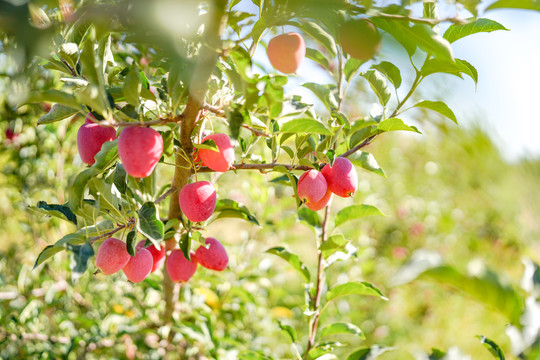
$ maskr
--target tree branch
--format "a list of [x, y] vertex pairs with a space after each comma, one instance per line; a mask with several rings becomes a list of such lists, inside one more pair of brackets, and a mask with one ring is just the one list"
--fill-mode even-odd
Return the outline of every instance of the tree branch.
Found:
[[[221, 45], [221, 36], [226, 24], [226, 16], [225, 11], [227, 0], [215, 0], [209, 10], [203, 41], [203, 45], [200, 50], [190, 84], [189, 98], [183, 113], [179, 140], [182, 148], [177, 151], [175, 162], [176, 167], [171, 186], [171, 200], [169, 204], [169, 219], [181, 219], [182, 213], [177, 200], [182, 187], [186, 185], [191, 174], [191, 165], [185, 155], [191, 156], [193, 149], [191, 138], [192, 131], [201, 114], [207, 89], [208, 82], [217, 62]], [[170, 278], [167, 272], [164, 272], [163, 286], [165, 303], [165, 310], [163, 320], [166, 324], [171, 324], [176, 300], [178, 296], [178, 288]]]

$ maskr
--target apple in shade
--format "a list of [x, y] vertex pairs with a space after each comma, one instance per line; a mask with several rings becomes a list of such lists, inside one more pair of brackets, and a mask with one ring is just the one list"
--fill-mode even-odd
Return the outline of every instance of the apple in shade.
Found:
[[332, 192], [328, 189], [325, 195], [318, 201], [310, 202], [306, 202], [305, 205], [310, 209], [314, 211], [317, 211], [322, 209], [326, 206], [327, 206], [330, 201], [332, 197]]
[[204, 166], [206, 166], [211, 169], [218, 172], [225, 172], [229, 170], [234, 161], [234, 148], [228, 135], [221, 133], [217, 133], [206, 136], [202, 140], [202, 144], [208, 140], [213, 140], [216, 144], [218, 148], [218, 151], [207, 149], [198, 149], [198, 155]]
[[356, 170], [353, 164], [346, 157], [337, 157], [332, 166], [326, 165], [322, 168], [321, 172], [327, 181], [328, 187], [335, 195], [342, 197], [348, 197], [353, 196], [357, 189], [358, 183], [358, 178]]
[[158, 132], [151, 128], [147, 127], [130, 126], [123, 129], [119, 136], [118, 145], [118, 154], [127, 173], [136, 178], [143, 178], [149, 176], [156, 166], [163, 152], [163, 138]]
[[136, 251], [135, 256], [130, 256], [129, 261], [123, 269], [123, 271], [126, 276], [131, 282], [136, 283], [143, 281], [150, 274], [152, 270], [153, 263], [153, 259], [152, 255], [150, 251], [144, 248], [137, 248]]
[[183, 186], [179, 195], [179, 205], [184, 215], [192, 222], [201, 222], [207, 220], [213, 213], [216, 205], [217, 199], [216, 191], [212, 184], [206, 181], [199, 181]]
[[153, 260], [153, 265], [151, 270], [152, 274], [154, 272], [164, 263], [165, 259], [166, 252], [166, 248], [162, 243], [159, 250], [152, 244], [146, 247], [144, 246], [146, 242], [146, 240], [141, 240], [136, 246], [137, 249], [141, 248], [145, 248], [146, 249], [151, 253]]
[[290, 32], [290, 33], [279, 35], [270, 40], [267, 47], [267, 55], [273, 67], [280, 72], [288, 74], [295, 73], [299, 67], [305, 56], [306, 52], [305, 42], [302, 36], [295, 32]]
[[227, 267], [228, 263], [228, 256], [225, 249], [221, 243], [214, 238], [208, 237], [210, 238], [206, 238], [205, 242], [208, 247], [207, 249], [205, 246], [200, 246], [196, 251], [194, 256], [199, 264], [204, 267], [208, 269], [219, 271], [223, 271]]
[[83, 162], [89, 165], [93, 165], [95, 162], [95, 155], [101, 150], [103, 143], [116, 139], [116, 130], [111, 127], [105, 127], [93, 122], [95, 119], [91, 113], [88, 114], [85, 119], [85, 123], [79, 128], [77, 135], [77, 145], [80, 156]]
[[312, 169], [303, 173], [299, 179], [297, 185], [297, 189], [298, 195], [301, 200], [306, 203], [312, 202], [316, 202], [320, 200], [324, 197], [327, 192], [327, 183], [325, 178], [318, 170]]
[[177, 282], [186, 282], [192, 277], [195, 272], [197, 268], [197, 261], [192, 255], [191, 261], [186, 258], [181, 250], [177, 249], [172, 251], [167, 258], [166, 262], [166, 266], [167, 272], [172, 281]]
[[121, 240], [114, 238], [109, 238], [101, 244], [98, 250], [96, 258], [96, 266], [100, 269], [103, 274], [108, 275], [115, 273], [125, 267], [130, 260], [131, 257], [127, 251], [126, 244]]
[[374, 24], [368, 19], [354, 19], [346, 22], [341, 25], [338, 31], [338, 36], [339, 42], [343, 50], [351, 56], [357, 59], [366, 61], [372, 59], [381, 47], [381, 36], [378, 32]]

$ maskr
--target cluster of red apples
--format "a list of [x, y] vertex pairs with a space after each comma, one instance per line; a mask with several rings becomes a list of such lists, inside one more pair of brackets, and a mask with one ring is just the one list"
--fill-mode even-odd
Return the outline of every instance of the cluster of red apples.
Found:
[[[144, 241], [137, 244], [135, 256], [130, 256], [123, 241], [110, 237], [99, 247], [96, 264], [103, 274], [108, 275], [122, 270], [130, 281], [136, 283], [143, 280], [163, 263], [166, 249], [163, 245], [158, 250], [154, 245], [144, 248]], [[118, 153], [127, 173], [133, 177], [140, 178], [149, 176], [156, 166], [163, 152], [163, 139], [158, 132], [149, 127], [131, 126], [122, 130], [118, 139]], [[191, 261], [186, 258], [181, 250], [173, 250], [168, 257], [166, 266], [168, 274], [173, 281], [188, 281], [195, 272], [198, 263], [209, 269], [220, 271], [224, 270], [228, 263], [227, 253], [221, 243], [213, 238], [206, 238], [207, 247], [201, 245], [191, 257]], [[214, 212], [217, 200], [215, 188], [208, 181], [199, 181], [182, 186], [179, 196], [179, 204], [182, 211], [189, 220], [195, 222], [206, 221]], [[88, 114], [83, 125], [79, 129], [77, 139], [78, 150], [82, 161], [90, 165], [95, 164], [95, 157], [105, 142], [116, 140], [116, 130], [110, 127], [100, 126], [92, 115]], [[225, 172], [230, 168], [234, 160], [234, 148], [229, 137], [225, 134], [218, 133], [209, 135], [202, 139], [203, 143], [208, 140], [213, 140], [219, 150], [199, 149], [195, 161], [217, 172]]]
[[[96, 259], [96, 265], [104, 275], [110, 275], [122, 270], [130, 282], [137, 283], [143, 281], [148, 275], [156, 270], [162, 265], [165, 260], [166, 247], [163, 244], [159, 250], [153, 245], [145, 247], [146, 240], [140, 241], [136, 246], [135, 256], [130, 256], [127, 250], [126, 243], [116, 238], [108, 238], [101, 245], [98, 251]], [[228, 256], [224, 247], [218, 240], [209, 237], [205, 239], [206, 246], [200, 246], [196, 251], [191, 253], [190, 260], [187, 259], [182, 251], [178, 249], [172, 251], [167, 258], [166, 265], [166, 269], [169, 276], [174, 282], [186, 282], [194, 275], [198, 264], [208, 269], [219, 271], [223, 271], [228, 265]]]
[[297, 192], [299, 197], [309, 209], [317, 211], [325, 207], [330, 201], [333, 194], [342, 197], [349, 197], [353, 196], [357, 189], [358, 179], [355, 168], [351, 162], [346, 157], [337, 157], [332, 165], [327, 164], [323, 166], [320, 172], [314, 169], [309, 170], [302, 174], [298, 181], [297, 188]]
[[[338, 32], [338, 39], [342, 49], [351, 56], [357, 59], [365, 61], [373, 58], [380, 49], [381, 45], [381, 37], [373, 23], [367, 18], [349, 20], [340, 25]], [[296, 73], [306, 54], [306, 49], [305, 42], [302, 36], [295, 32], [278, 35], [270, 40], [267, 47], [267, 55], [273, 67], [277, 70], [283, 73], [290, 74]]]

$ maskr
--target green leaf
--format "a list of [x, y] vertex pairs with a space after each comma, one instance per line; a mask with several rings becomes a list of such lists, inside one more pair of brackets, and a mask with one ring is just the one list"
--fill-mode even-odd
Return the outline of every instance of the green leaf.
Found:
[[347, 221], [359, 218], [370, 216], [385, 216], [379, 209], [374, 206], [370, 205], [363, 204], [361, 205], [352, 205], [342, 209], [336, 214], [335, 221], [335, 225], [336, 227], [342, 224]]
[[326, 295], [326, 300], [330, 301], [342, 296], [354, 295], [358, 295], [365, 296], [363, 295], [379, 297], [383, 300], [388, 300], [381, 292], [381, 291], [368, 282], [349, 282], [334, 287], [329, 290]]
[[47, 245], [41, 252], [38, 256], [34, 265], [33, 269], [34, 269], [41, 264], [53, 256], [57, 253], [62, 251], [66, 249], [63, 247], [58, 246], [54, 245]]
[[381, 105], [385, 106], [388, 102], [391, 96], [391, 93], [387, 86], [385, 78], [382, 75], [378, 70], [373, 70], [373, 69], [365, 72], [360, 75], [365, 78], [369, 83], [371, 88], [378, 98]]
[[113, 191], [112, 185], [107, 182], [102, 178], [93, 177], [89, 180], [88, 184], [91, 190], [91, 193], [97, 195], [98, 206], [100, 210], [107, 209], [112, 211], [116, 214], [122, 219], [122, 214], [119, 209], [121, 208], [120, 204], [121, 202], [120, 195], [117, 191]]
[[310, 280], [310, 273], [308, 269], [301, 261], [298, 256], [290, 252], [283, 247], [273, 247], [265, 252], [276, 255], [280, 257], [289, 263], [295, 269], [300, 272], [306, 281], [309, 282]]
[[416, 52], [417, 44], [412, 37], [409, 36], [406, 31], [403, 30], [403, 27], [409, 27], [408, 24], [403, 24], [399, 21], [393, 21], [388, 19], [376, 17], [372, 17], [371, 20], [376, 26], [378, 28], [386, 32], [392, 36], [399, 44], [403, 46], [407, 53], [411, 57]]
[[432, 110], [448, 118], [457, 124], [457, 120], [455, 115], [453, 112], [444, 102], [440, 101], [432, 101], [424, 100], [414, 105], [413, 107], [420, 107]]
[[283, 133], [291, 133], [308, 134], [312, 133], [326, 135], [332, 135], [331, 131], [322, 123], [314, 119], [306, 118], [302, 119], [294, 119], [289, 121], [282, 126], [280, 132]]
[[506, 8], [515, 9], [522, 9], [540, 11], [540, 3], [535, 0], [500, 0], [493, 3], [487, 7], [485, 11], [496, 9]]
[[345, 64], [344, 69], [344, 75], [347, 82], [350, 82], [350, 80], [356, 72], [365, 61], [360, 60], [350, 57]]
[[37, 91], [30, 93], [25, 103], [42, 103], [47, 102], [59, 104], [65, 107], [71, 108], [77, 111], [80, 111], [81, 107], [76, 98], [73, 94], [69, 94], [61, 91], [52, 89], [53, 90]]
[[60, 45], [58, 51], [58, 55], [64, 60], [74, 69], [76, 66], [77, 61], [79, 53], [79, 49], [77, 44], [73, 43], [65, 43]]
[[319, 335], [321, 338], [332, 335], [339, 334], [350, 334], [359, 336], [362, 340], [366, 338], [360, 328], [355, 325], [351, 323], [343, 322], [337, 322], [339, 323], [334, 323], [325, 327], [320, 331]]
[[319, 51], [315, 49], [310, 48], [306, 48], [306, 57], [316, 62], [326, 69], [329, 69], [329, 63], [327, 57], [326, 57]]
[[230, 199], [219, 199], [216, 204], [216, 207], [213, 213], [217, 214], [216, 219], [225, 218], [236, 218], [243, 219], [252, 223], [260, 227], [260, 224], [255, 216], [251, 213], [247, 207], [234, 201]]
[[386, 176], [382, 168], [381, 168], [372, 154], [365, 152], [356, 152], [351, 155], [348, 158], [354, 165], [359, 166], [369, 171], [381, 176], [386, 177]]
[[302, 86], [307, 88], [312, 91], [328, 110], [330, 113], [337, 109], [338, 107], [337, 101], [333, 92], [333, 89], [336, 87], [333, 85], [324, 85], [310, 82], [302, 84]]
[[428, 58], [424, 63], [421, 69], [422, 76], [426, 77], [432, 74], [441, 73], [445, 73], [453, 75], [462, 78], [461, 69], [457, 63], [450, 61], [446, 59], [436, 58]]
[[406, 131], [410, 131], [418, 133], [422, 133], [415, 127], [404, 124], [402, 120], [398, 118], [390, 118], [380, 122], [377, 129], [378, 133], [386, 132], [403, 130]]
[[49, 204], [44, 201], [39, 201], [36, 207], [30, 206], [29, 208], [35, 211], [51, 216], [59, 218], [63, 220], [69, 221], [76, 225], [77, 225], [77, 220], [76, 216], [66, 204], [61, 205], [57, 204]]
[[337, 234], [329, 237], [326, 240], [319, 248], [322, 252], [323, 257], [326, 259], [331, 255], [338, 251], [344, 250], [347, 245], [351, 242], [345, 238], [342, 234]]
[[458, 59], [454, 59], [456, 60], [456, 64], [462, 73], [467, 75], [471, 77], [475, 83], [475, 87], [477, 85], [478, 81], [478, 73], [475, 67], [471, 65], [471, 64], [464, 60]]
[[296, 342], [296, 333], [293, 327], [289, 325], [284, 324], [280, 321], [278, 321], [278, 324], [281, 330], [285, 331], [289, 336], [291, 340], [292, 344]]
[[346, 360], [372, 360], [376, 359], [385, 352], [393, 350], [393, 348], [387, 347], [380, 347], [376, 345], [374, 345], [373, 347], [360, 349], [349, 355]]
[[451, 24], [442, 37], [451, 43], [465, 37], [476, 33], [483, 32], [490, 32], [498, 30], [504, 30], [508, 31], [509, 30], [496, 21], [484, 18], [479, 18], [475, 20], [472, 17], [467, 24]]
[[160, 243], [163, 239], [164, 233], [164, 224], [159, 218], [158, 210], [153, 202], [145, 202], [138, 212], [137, 230], [141, 233], [146, 237], [154, 244], [156, 248], [160, 249]]
[[337, 50], [335, 42], [333, 37], [329, 34], [320, 26], [314, 22], [305, 22], [300, 24], [300, 28], [315, 39], [329, 52], [330, 58], [334, 58], [336, 56]]
[[402, 80], [399, 68], [393, 64], [384, 60], [383, 62], [374, 65], [370, 68], [377, 70], [387, 78], [393, 85], [396, 89], [400, 87]]
[[62, 120], [71, 117], [79, 112], [79, 111], [69, 107], [58, 104], [54, 104], [51, 109], [48, 113], [40, 117], [37, 124], [40, 125], [47, 124]]
[[122, 194], [125, 194], [127, 190], [127, 174], [123, 165], [119, 163], [117, 163], [114, 174], [113, 183], [118, 191]]
[[419, 47], [428, 53], [438, 57], [452, 61], [454, 61], [452, 50], [449, 42], [438, 34], [429, 26], [425, 24], [416, 24], [411, 28], [404, 26], [403, 29], [417, 41]]
[[92, 246], [89, 242], [85, 242], [81, 247], [81, 245], [72, 247], [71, 250], [73, 253], [73, 259], [70, 266], [72, 273], [71, 275], [73, 280], [77, 279], [85, 272], [87, 268], [88, 260], [94, 255], [94, 251]]
[[505, 357], [503, 352], [499, 346], [493, 340], [489, 339], [484, 336], [480, 335], [475, 336], [480, 340], [483, 345], [484, 343], [484, 345], [493, 356], [496, 359], [501, 360], [505, 360]]
[[86, 239], [86, 233], [84, 228], [74, 233], [68, 234], [64, 236], [55, 243], [55, 246], [60, 247], [66, 247], [69, 245], [81, 245], [85, 243]]
[[316, 229], [321, 229], [322, 227], [321, 221], [317, 213], [314, 211], [304, 207], [302, 207], [302, 208], [298, 210], [298, 218], [302, 221], [306, 222], [309, 225]]
[[123, 90], [124, 95], [127, 102], [132, 105], [136, 107], [139, 105], [139, 100], [142, 87], [141, 80], [140, 81], [139, 71], [135, 64], [130, 69], [125, 79]]
[[391, 34], [406, 50], [410, 57], [415, 53], [417, 46], [423, 50], [433, 55], [454, 62], [451, 46], [449, 42], [438, 34], [429, 26], [425, 24], [416, 24], [410, 28], [409, 23], [398, 20], [390, 20], [374, 17], [370, 18], [377, 27]]
[[184, 256], [187, 260], [191, 261], [191, 233], [188, 232], [183, 234], [182, 235], [179, 242], [179, 246]]
[[118, 155], [117, 150], [117, 140], [105, 142], [102, 146], [102, 148], [95, 156], [95, 163], [89, 168], [84, 170], [78, 174], [73, 183], [68, 190], [68, 197], [69, 199], [68, 204], [71, 210], [74, 212], [81, 206], [86, 187], [91, 178], [102, 173], [114, 164]]
[[126, 239], [126, 247], [128, 252], [130, 256], [135, 256], [136, 251], [137, 237], [137, 231], [133, 229], [127, 234]]

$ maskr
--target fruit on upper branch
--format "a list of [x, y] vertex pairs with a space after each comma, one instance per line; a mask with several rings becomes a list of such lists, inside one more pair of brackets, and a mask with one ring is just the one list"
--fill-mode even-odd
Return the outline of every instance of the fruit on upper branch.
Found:
[[234, 148], [228, 135], [221, 133], [217, 133], [206, 136], [202, 139], [202, 143], [208, 140], [213, 140], [216, 144], [218, 148], [218, 151], [207, 149], [198, 149], [198, 155], [204, 165], [213, 170], [219, 172], [225, 172], [229, 170], [234, 161]]
[[301, 200], [306, 203], [313, 202], [317, 202], [323, 198], [327, 191], [327, 183], [325, 178], [318, 170], [312, 169], [305, 172], [299, 179], [297, 185], [297, 189], [298, 195]]
[[90, 112], [85, 118], [85, 122], [79, 129], [77, 135], [77, 145], [80, 156], [83, 162], [89, 165], [93, 165], [95, 162], [95, 155], [101, 150], [103, 143], [116, 139], [116, 130], [111, 127], [100, 126], [99, 124], [93, 122], [92, 119], [96, 120]]
[[340, 26], [338, 33], [339, 42], [343, 50], [351, 56], [357, 59], [365, 61], [372, 59], [381, 47], [381, 36], [378, 32], [374, 24], [368, 19], [354, 19], [346, 22]]
[[217, 197], [215, 189], [212, 184], [206, 181], [199, 181], [183, 186], [179, 195], [179, 204], [182, 211], [189, 220], [193, 222], [199, 222], [207, 220], [212, 214], [215, 208], [217, 200]]
[[131, 126], [123, 129], [119, 136], [118, 147], [118, 154], [127, 173], [132, 176], [138, 178], [143, 178], [149, 176], [156, 166], [163, 152], [163, 139], [161, 135], [153, 129], [148, 127]]
[[353, 196], [357, 189], [358, 185], [358, 178], [356, 170], [353, 164], [346, 157], [337, 157], [332, 166], [326, 164], [321, 171], [327, 181], [328, 187], [335, 195], [342, 197], [348, 197]]
[[290, 32], [290, 33], [279, 35], [270, 40], [267, 47], [267, 55], [273, 67], [280, 72], [287, 74], [295, 73], [299, 67], [305, 56], [306, 52], [305, 42], [302, 36], [295, 32]]

